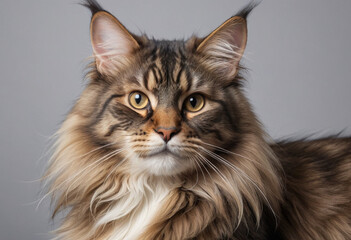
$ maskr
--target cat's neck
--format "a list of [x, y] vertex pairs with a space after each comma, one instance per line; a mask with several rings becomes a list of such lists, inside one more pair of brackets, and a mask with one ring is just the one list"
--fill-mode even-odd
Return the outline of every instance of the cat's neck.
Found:
[[151, 176], [147, 174], [141, 174], [137, 175], [130, 175], [124, 178], [122, 182], [120, 182], [120, 191], [117, 193], [109, 200], [113, 203], [108, 212], [99, 219], [96, 224], [96, 228], [102, 226], [110, 222], [115, 222], [115, 231], [110, 234], [109, 240], [130, 239], [136, 239], [142, 233], [152, 220], [157, 211], [162, 204], [162, 202], [166, 197], [174, 186], [169, 179], [162, 177]]

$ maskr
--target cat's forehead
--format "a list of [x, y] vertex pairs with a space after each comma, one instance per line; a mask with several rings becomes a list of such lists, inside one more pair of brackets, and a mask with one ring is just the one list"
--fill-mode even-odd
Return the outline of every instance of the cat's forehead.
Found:
[[150, 44], [150, 46], [154, 47], [156, 50], [156, 52], [154, 52], [158, 57], [177, 56], [179, 53], [179, 51], [184, 52], [185, 50], [185, 41], [181, 40], [161, 40], [151, 39], [153, 40], [149, 40]]
[[170, 41], [164, 40], [160, 41], [154, 39], [147, 54], [149, 61], [147, 61], [143, 70], [143, 84], [145, 88], [150, 91], [160, 91], [164, 92], [180, 90], [184, 92], [189, 90], [191, 87], [193, 79], [193, 75], [191, 72], [187, 56], [188, 54], [183, 41]]
[[184, 42], [179, 40], [179, 41], [173, 40], [175, 41], [165, 40], [152, 40], [149, 46], [150, 51], [146, 52], [150, 61], [148, 63], [152, 65], [156, 64], [165, 74], [173, 71], [177, 70], [178, 65], [182, 65], [186, 64], [186, 54], [187, 56], [186, 50], [184, 46]]

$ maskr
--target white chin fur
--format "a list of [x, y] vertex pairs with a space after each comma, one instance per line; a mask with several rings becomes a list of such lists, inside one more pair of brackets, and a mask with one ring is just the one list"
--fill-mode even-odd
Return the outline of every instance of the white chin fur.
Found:
[[[153, 175], [158, 176], [172, 176], [178, 174], [187, 170], [191, 169], [194, 165], [191, 160], [179, 153], [180, 150], [173, 146], [180, 145], [177, 137], [171, 139], [166, 146], [159, 136], [155, 135], [150, 137], [155, 146], [163, 145], [150, 151], [150, 156], [141, 158], [136, 156], [133, 157], [133, 163], [136, 169], [140, 170], [143, 172], [147, 172]], [[168, 147], [169, 151], [163, 151]]]
[[177, 157], [168, 152], [164, 152], [153, 156], [141, 159], [139, 159], [139, 164], [141, 164], [143, 168], [152, 174], [158, 176], [169, 176], [181, 173], [182, 172], [189, 168], [189, 164], [186, 159], [180, 159]]

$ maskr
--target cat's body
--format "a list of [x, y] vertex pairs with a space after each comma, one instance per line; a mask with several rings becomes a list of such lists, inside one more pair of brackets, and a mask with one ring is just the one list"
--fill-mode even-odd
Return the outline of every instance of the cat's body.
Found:
[[262, 129], [242, 91], [239, 62], [246, 44], [246, 16], [254, 6], [250, 6], [229, 19], [206, 38], [192, 38], [187, 41], [158, 41], [133, 35], [115, 18], [104, 10], [94, 1], [87, 1], [87, 5], [92, 11], [91, 34], [95, 60], [92, 64], [89, 83], [59, 131], [56, 149], [45, 178], [50, 182], [56, 208], [54, 214], [61, 209], [70, 209], [57, 233], [59, 239], [99, 239], [104, 240], [137, 239], [251, 239], [350, 239], [351, 233], [351, 152], [351, 139], [331, 139], [290, 143], [271, 143]]
[[282, 204], [281, 223], [280, 221], [279, 229], [284, 239], [350, 239], [351, 235], [351, 159], [351, 138], [341, 138], [331, 137], [322, 139], [310, 141], [305, 140], [281, 143], [272, 146], [276, 155], [280, 160], [284, 170], [285, 187], [284, 192], [284, 200]]

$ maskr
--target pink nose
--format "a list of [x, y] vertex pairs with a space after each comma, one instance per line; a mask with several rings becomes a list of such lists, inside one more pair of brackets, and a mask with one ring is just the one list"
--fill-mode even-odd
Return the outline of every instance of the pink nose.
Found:
[[155, 133], [156, 131], [162, 138], [166, 143], [175, 135], [180, 131], [178, 128], [174, 127], [159, 127], [155, 129]]

